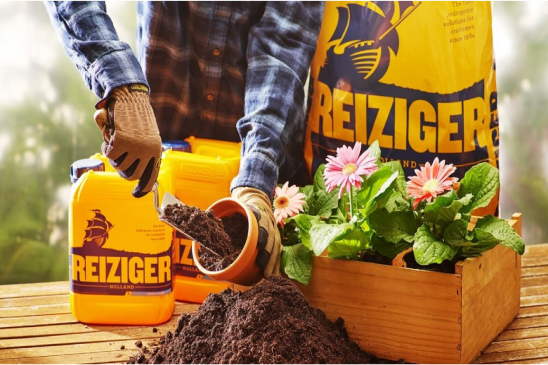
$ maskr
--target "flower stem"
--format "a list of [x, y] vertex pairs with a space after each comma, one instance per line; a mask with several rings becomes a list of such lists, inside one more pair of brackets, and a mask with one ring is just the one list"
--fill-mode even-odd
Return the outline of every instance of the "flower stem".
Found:
[[353, 210], [352, 202], [353, 190], [353, 185], [350, 186], [349, 197], [349, 201], [350, 215], [350, 219], [351, 221], [354, 213]]

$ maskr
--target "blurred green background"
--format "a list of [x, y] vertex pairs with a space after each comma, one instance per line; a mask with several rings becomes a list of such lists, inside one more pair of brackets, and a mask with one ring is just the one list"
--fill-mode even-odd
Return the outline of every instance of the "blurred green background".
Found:
[[[87, 157], [99, 151], [101, 136], [93, 120], [95, 96], [89, 91], [59, 42], [41, 2], [0, 2], [0, 78], [2, 85], [0, 92], [0, 284], [68, 280], [67, 235], [67, 218], [70, 187], [69, 168], [73, 161]], [[500, 151], [501, 173], [501, 213], [507, 219], [515, 212], [524, 213], [524, 237], [527, 244], [548, 243], [548, 226], [543, 215], [548, 211], [548, 123], [545, 119], [548, 109], [548, 22], [543, 21], [548, 13], [548, 2], [494, 2], [493, 29], [496, 56], [501, 146]], [[107, 7], [121, 39], [134, 47], [136, 6], [134, 2], [107, 2]]]

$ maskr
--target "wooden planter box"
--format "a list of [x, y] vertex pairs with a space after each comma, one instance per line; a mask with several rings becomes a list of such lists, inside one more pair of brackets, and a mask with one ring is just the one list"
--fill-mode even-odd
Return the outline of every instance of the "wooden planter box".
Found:
[[[342, 317], [351, 340], [359, 344], [363, 350], [382, 358], [418, 363], [468, 363], [474, 360], [512, 321], [518, 313], [520, 305], [521, 265], [521, 256], [501, 244], [481, 256], [457, 262], [455, 274], [432, 272], [363, 262], [315, 257], [311, 281], [308, 286], [297, 284], [312, 306], [319, 308], [332, 320]], [[515, 214], [509, 222], [520, 236], [522, 227], [521, 214]]]

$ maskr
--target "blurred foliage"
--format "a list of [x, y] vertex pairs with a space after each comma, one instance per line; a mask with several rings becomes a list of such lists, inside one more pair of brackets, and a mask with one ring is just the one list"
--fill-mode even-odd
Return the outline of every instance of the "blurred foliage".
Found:
[[[31, 61], [26, 71], [16, 75], [27, 91], [16, 104], [0, 104], [0, 284], [68, 280], [67, 218], [70, 186], [69, 167], [73, 161], [90, 156], [100, 149], [101, 136], [93, 120], [95, 97], [87, 88], [72, 62], [65, 53], [51, 25], [42, 3], [38, 2], [12, 2], [0, 12], [0, 24], [7, 24], [21, 14], [32, 21], [20, 22], [22, 29], [10, 29], [10, 37], [18, 37], [29, 32], [38, 39], [55, 55], [53, 65], [42, 61], [38, 45], [26, 44]], [[548, 207], [548, 141], [547, 121], [544, 116], [548, 107], [548, 63], [548, 24], [541, 18], [548, 10], [546, 2], [495, 2], [493, 16], [501, 129], [501, 209], [503, 217], [509, 218], [513, 212], [524, 212], [524, 236], [527, 244], [548, 242], [548, 227], [543, 220]], [[135, 30], [135, 2], [106, 3], [121, 38], [133, 46]]]
[[[0, 105], [0, 176], [0, 284], [68, 280], [68, 207], [70, 188], [69, 167], [76, 160], [87, 157], [99, 151], [102, 137], [93, 120], [94, 105], [98, 99], [87, 88], [76, 68], [64, 51], [57, 37], [41, 1], [10, 4], [10, 10], [33, 20], [33, 27], [27, 31], [48, 33], [51, 44], [47, 45], [55, 50], [55, 62], [51, 65], [44, 64], [39, 56], [28, 55], [31, 60], [28, 72], [21, 76], [21, 81], [31, 85], [21, 102], [14, 105]], [[125, 3], [127, 17], [135, 16], [135, 3]], [[28, 45], [29, 53], [33, 52], [33, 45]], [[14, 29], [12, 35], [19, 34]], [[125, 23], [131, 24], [134, 18]]]

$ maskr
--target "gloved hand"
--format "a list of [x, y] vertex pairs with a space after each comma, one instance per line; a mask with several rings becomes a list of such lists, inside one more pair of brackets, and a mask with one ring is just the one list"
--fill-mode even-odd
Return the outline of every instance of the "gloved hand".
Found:
[[141, 84], [132, 84], [115, 88], [108, 97], [97, 104], [97, 109], [94, 118], [103, 135], [102, 152], [109, 160], [110, 164], [115, 168], [120, 176], [130, 181], [139, 180], [132, 193], [134, 197], [141, 197], [150, 192], [156, 181], [159, 172], [162, 147], [161, 140], [153, 111], [149, 101], [148, 88]]
[[278, 275], [280, 271], [280, 266], [281, 254], [283, 247], [281, 243], [280, 235], [276, 224], [272, 209], [272, 205], [267, 195], [260, 190], [248, 187], [239, 187], [232, 190], [232, 198], [240, 200], [249, 207], [254, 213], [258, 223], [259, 229], [258, 242], [259, 252], [256, 261], [257, 264], [262, 271], [265, 279], [273, 275]]

